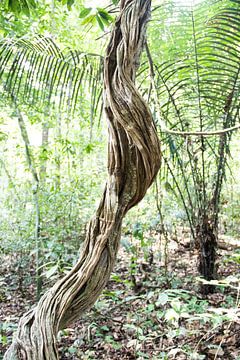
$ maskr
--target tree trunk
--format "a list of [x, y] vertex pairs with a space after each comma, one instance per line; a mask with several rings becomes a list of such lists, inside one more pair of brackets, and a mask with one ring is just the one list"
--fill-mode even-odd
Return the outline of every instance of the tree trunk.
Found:
[[[199, 272], [204, 279], [208, 281], [216, 279], [216, 266], [215, 264], [216, 260], [217, 238], [217, 229], [214, 225], [214, 221], [211, 221], [209, 217], [204, 214], [197, 228], [197, 246], [199, 250], [199, 262], [198, 266]], [[201, 285], [201, 292], [206, 295], [214, 291], [214, 286], [206, 284]]]
[[90, 222], [79, 261], [70, 272], [42, 297], [37, 306], [22, 317], [10, 348], [5, 355], [4, 359], [45, 360], [58, 360], [56, 338], [58, 331], [79, 318], [95, 302], [108, 280], [114, 265], [119, 244], [122, 220], [127, 211], [141, 200], [152, 183], [160, 167], [160, 146], [153, 120], [148, 107], [137, 91], [134, 82], [140, 56], [145, 39], [146, 24], [150, 14], [151, 0], [121, 0], [120, 15], [116, 21], [107, 50], [104, 68], [105, 98], [105, 109], [108, 121], [109, 137], [108, 177], [102, 199], [95, 215]]
[[26, 158], [29, 169], [32, 175], [32, 179], [33, 197], [35, 209], [35, 239], [36, 261], [35, 259], [36, 265], [36, 296], [37, 302], [40, 298], [42, 289], [42, 277], [41, 260], [42, 256], [41, 233], [41, 219], [39, 199], [39, 178], [36, 167], [34, 161], [34, 157], [31, 148], [27, 128], [25, 124], [24, 119], [19, 108], [18, 107], [15, 99], [13, 97], [13, 103], [14, 103], [18, 118], [18, 122], [21, 134], [25, 147]]
[[41, 150], [43, 154], [43, 158], [41, 161], [40, 171], [39, 175], [42, 183], [44, 183], [46, 179], [47, 171], [47, 163], [46, 159], [45, 152], [47, 152], [49, 143], [49, 125], [47, 121], [44, 121], [43, 125], [42, 126], [42, 137]]

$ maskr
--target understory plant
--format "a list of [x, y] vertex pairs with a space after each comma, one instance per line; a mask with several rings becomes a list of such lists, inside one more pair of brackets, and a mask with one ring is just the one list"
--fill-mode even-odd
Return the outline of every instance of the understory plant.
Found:
[[[177, 202], [182, 204], [188, 221], [192, 239], [199, 250], [199, 272], [207, 280], [216, 279], [216, 253], [218, 238], [218, 231], [221, 193], [226, 175], [230, 153], [230, 144], [238, 127], [239, 115], [240, 70], [239, 61], [240, 20], [239, 1], [220, 1], [222, 2], [208, 1], [202, 2], [196, 6], [190, 5], [182, 9], [166, 6], [165, 10], [170, 14], [164, 25], [164, 31], [159, 49], [168, 42], [168, 58], [161, 61], [156, 61], [156, 53], [151, 57], [152, 51], [148, 50], [148, 59], [151, 69], [153, 104], [156, 114], [156, 119], [163, 145], [162, 147], [165, 171], [161, 172], [162, 182], [169, 193], [177, 197]], [[202, 290], [206, 293], [213, 290], [213, 287], [205, 285]], [[157, 10], [153, 20], [158, 21]], [[158, 37], [157, 32], [153, 38]]]

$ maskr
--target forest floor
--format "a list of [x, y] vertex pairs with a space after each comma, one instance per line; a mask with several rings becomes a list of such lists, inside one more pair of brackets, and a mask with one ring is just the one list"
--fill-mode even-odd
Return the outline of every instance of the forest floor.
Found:
[[[218, 249], [218, 281], [214, 293], [204, 297], [199, 290], [201, 283], [197, 273], [197, 250], [191, 250], [188, 243], [181, 238], [181, 242], [172, 241], [167, 245], [162, 243], [156, 248], [123, 245], [121, 248], [116, 266], [107, 287], [93, 308], [80, 321], [59, 333], [60, 360], [92, 359], [96, 360], [135, 359], [175, 359], [179, 360], [190, 359], [200, 360], [207, 359], [240, 360], [240, 318], [239, 297], [239, 252], [225, 242], [225, 250]], [[24, 278], [25, 266], [17, 266], [14, 258], [4, 256], [0, 260], [0, 360], [11, 341], [12, 335], [20, 316], [33, 305], [35, 301], [34, 271], [28, 271]], [[167, 255], [164, 259], [163, 252]], [[235, 258], [234, 253], [238, 254]]]

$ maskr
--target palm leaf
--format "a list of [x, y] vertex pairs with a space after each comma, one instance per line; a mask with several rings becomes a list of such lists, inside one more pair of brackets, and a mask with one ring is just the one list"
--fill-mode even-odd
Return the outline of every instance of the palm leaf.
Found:
[[[226, 2], [213, 2], [213, 8], [212, 13], [218, 10], [218, 14], [212, 17], [206, 22], [206, 6], [198, 10], [189, 9], [188, 24], [183, 25], [184, 30], [179, 34], [184, 36], [189, 33], [192, 26], [192, 38], [188, 37], [188, 43], [192, 42], [192, 48], [190, 52], [188, 47], [188, 55], [180, 53], [179, 48], [171, 49], [171, 54], [174, 59], [156, 66], [158, 92], [164, 117], [167, 122], [173, 123], [174, 115], [181, 127], [179, 130], [185, 129], [185, 125], [182, 119], [187, 118], [186, 122], [191, 124], [192, 130], [196, 130], [200, 128], [199, 117], [203, 118], [203, 126], [209, 130], [209, 117], [213, 117], [212, 126], [213, 129], [223, 126], [222, 118], [225, 113], [223, 104], [226, 102], [226, 94], [234, 93], [232, 98], [237, 98], [238, 94], [239, 78], [238, 80], [240, 54], [238, 48], [240, 36], [240, 15], [236, 8], [230, 7], [224, 8], [222, 4]], [[191, 121], [193, 113], [198, 114], [199, 121]], [[233, 101], [228, 111], [231, 113], [235, 106]], [[178, 43], [183, 43], [181, 38]], [[227, 1], [230, 5], [233, 1]], [[176, 61], [176, 55], [179, 60]]]
[[54, 41], [48, 37], [38, 36], [32, 40], [26, 39], [4, 39], [0, 44], [0, 80], [3, 85], [3, 92], [28, 104], [43, 110], [51, 106], [58, 110], [65, 111], [73, 113], [80, 106], [80, 90], [84, 88], [86, 97], [88, 91], [92, 96], [89, 101], [94, 115], [101, 109], [99, 100], [102, 93], [102, 57], [96, 54], [89, 54], [78, 51], [61, 51]]

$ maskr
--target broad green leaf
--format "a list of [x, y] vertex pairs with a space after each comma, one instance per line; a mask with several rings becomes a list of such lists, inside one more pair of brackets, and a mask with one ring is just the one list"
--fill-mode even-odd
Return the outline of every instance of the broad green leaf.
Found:
[[79, 17], [82, 18], [83, 18], [87, 17], [90, 13], [92, 9], [93, 8], [84, 8], [80, 13]]
[[96, 21], [96, 15], [90, 15], [86, 17], [85, 17], [83, 21], [82, 20], [82, 25], [94, 24]]
[[103, 19], [109, 24], [113, 21], [113, 18], [105, 9], [101, 8], [97, 8], [98, 12], [98, 13], [102, 18]]

